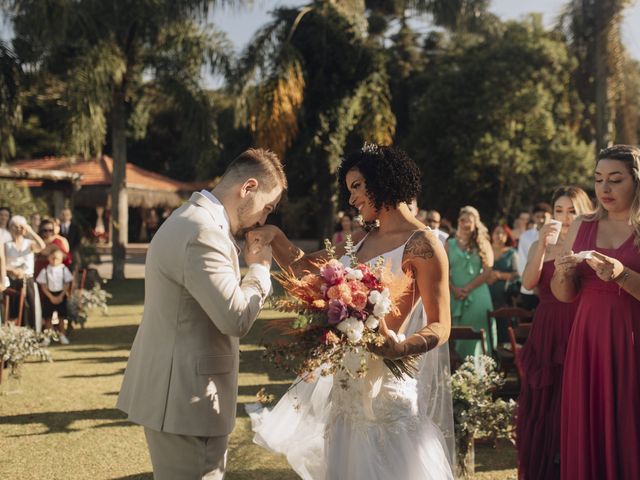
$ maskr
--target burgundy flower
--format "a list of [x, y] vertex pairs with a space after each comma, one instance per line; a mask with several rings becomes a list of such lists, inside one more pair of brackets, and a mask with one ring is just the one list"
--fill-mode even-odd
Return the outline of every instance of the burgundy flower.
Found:
[[334, 325], [340, 323], [343, 319], [347, 317], [348, 313], [347, 307], [344, 303], [339, 300], [329, 300], [329, 304], [327, 312], [327, 316], [329, 324]]

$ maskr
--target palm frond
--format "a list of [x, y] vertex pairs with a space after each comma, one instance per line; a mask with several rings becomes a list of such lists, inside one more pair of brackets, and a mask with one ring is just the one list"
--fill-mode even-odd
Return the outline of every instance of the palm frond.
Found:
[[70, 129], [70, 140], [73, 151], [87, 156], [101, 153], [107, 130], [107, 120], [105, 115], [111, 104], [112, 85], [121, 83], [126, 73], [126, 62], [115, 44], [106, 40], [97, 44], [80, 57], [68, 77], [67, 92], [67, 98], [69, 109], [72, 114]]
[[15, 156], [15, 144], [13, 133], [21, 121], [20, 90], [20, 84], [22, 72], [18, 61], [14, 53], [0, 40], [0, 163], [4, 163], [11, 157]]

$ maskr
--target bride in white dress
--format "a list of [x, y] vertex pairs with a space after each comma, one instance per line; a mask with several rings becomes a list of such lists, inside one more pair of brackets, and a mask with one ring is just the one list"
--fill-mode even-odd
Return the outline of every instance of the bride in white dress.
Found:
[[[411, 271], [413, 294], [404, 297], [398, 304], [400, 315], [387, 317], [381, 329], [386, 333], [386, 343], [372, 354], [365, 353], [368, 366], [366, 377], [359, 379], [347, 379], [348, 388], [341, 388], [340, 378], [322, 377], [313, 383], [297, 382], [271, 411], [251, 412], [256, 443], [275, 452], [285, 454], [292, 468], [305, 480], [433, 480], [452, 479], [453, 437], [453, 418], [449, 381], [449, 359], [447, 341], [450, 329], [450, 319], [447, 257], [441, 244], [410, 212], [407, 205], [420, 191], [420, 173], [413, 161], [401, 151], [390, 147], [367, 146], [361, 151], [348, 156], [340, 166], [339, 179], [351, 205], [357, 208], [366, 222], [379, 221], [379, 226], [355, 241], [358, 261], [372, 264], [382, 256], [397, 276]], [[266, 226], [251, 233], [247, 240], [259, 244], [271, 243], [276, 261], [283, 267], [298, 272], [312, 269], [312, 262], [324, 255], [323, 251], [306, 255], [291, 244], [277, 227]], [[397, 379], [383, 363], [383, 357], [395, 358], [422, 353], [416, 378]], [[359, 354], [345, 358], [355, 372], [360, 360]], [[349, 259], [344, 255], [340, 260], [348, 266]], [[344, 247], [338, 247], [338, 254], [344, 254]]]

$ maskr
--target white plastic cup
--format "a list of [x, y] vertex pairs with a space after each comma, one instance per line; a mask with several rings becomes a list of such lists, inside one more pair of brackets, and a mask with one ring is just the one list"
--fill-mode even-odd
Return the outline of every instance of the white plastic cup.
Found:
[[551, 245], [556, 245], [558, 240], [559, 236], [562, 226], [562, 222], [553, 219], [549, 221], [549, 223], [554, 231], [554, 235], [549, 238], [548, 244]]

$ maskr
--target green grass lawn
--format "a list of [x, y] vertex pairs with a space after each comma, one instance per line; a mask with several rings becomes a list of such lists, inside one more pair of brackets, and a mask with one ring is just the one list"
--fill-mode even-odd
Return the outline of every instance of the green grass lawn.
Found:
[[[23, 366], [21, 380], [8, 379], [6, 370], [0, 389], [0, 480], [153, 479], [142, 428], [126, 421], [124, 414], [114, 407], [129, 352], [142, 312], [143, 280], [130, 280], [112, 284], [107, 288], [114, 294], [108, 316], [93, 315], [84, 329], [75, 331], [68, 346], [52, 345], [53, 363], [29, 363]], [[262, 387], [278, 398], [285, 391], [292, 378], [262, 362], [259, 344], [265, 324], [278, 313], [266, 311], [248, 336], [243, 339], [240, 366], [238, 420], [231, 438], [227, 480], [293, 480], [298, 478], [289, 468], [283, 457], [271, 454], [253, 444], [249, 420], [244, 410], [244, 404], [254, 402], [256, 392]], [[515, 452], [509, 444], [500, 444], [497, 449], [482, 445], [476, 447], [477, 479], [492, 480], [515, 479]]]

